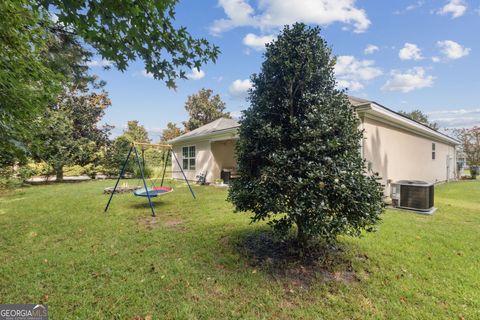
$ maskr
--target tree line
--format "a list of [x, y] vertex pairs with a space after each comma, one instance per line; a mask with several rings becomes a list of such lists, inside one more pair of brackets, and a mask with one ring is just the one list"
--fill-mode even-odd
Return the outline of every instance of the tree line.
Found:
[[112, 126], [96, 127], [111, 102], [105, 89], [105, 83], [89, 72], [88, 63], [92, 59], [94, 51], [118, 70], [124, 71], [132, 61], [140, 60], [144, 62], [145, 68], [156, 79], [163, 80], [169, 88], [176, 88], [176, 79], [186, 79], [186, 72], [194, 68], [198, 69], [209, 61], [215, 62], [220, 51], [218, 47], [201, 38], [194, 38], [186, 28], [174, 23], [176, 0], [155, 1], [145, 0], [140, 3], [133, 0], [106, 2], [98, 0], [63, 1], [59, 0], [4, 0], [0, 4], [0, 177], [10, 177], [14, 168], [33, 160], [47, 163], [61, 180], [64, 165], [73, 164], [97, 166], [101, 161], [101, 155], [110, 144], [108, 137]]

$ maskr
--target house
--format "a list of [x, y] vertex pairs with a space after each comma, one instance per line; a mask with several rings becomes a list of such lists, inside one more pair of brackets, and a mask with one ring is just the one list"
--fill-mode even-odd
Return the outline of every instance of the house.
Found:
[[[389, 195], [391, 183], [400, 180], [421, 180], [433, 183], [448, 181], [457, 177], [456, 168], [456, 147], [458, 141], [423, 124], [408, 118], [376, 102], [349, 96], [350, 102], [355, 109], [360, 120], [360, 129], [364, 129], [364, 138], [361, 144], [361, 152], [367, 163], [369, 171], [378, 172], [385, 187], [385, 193]], [[235, 154], [235, 143], [238, 138], [237, 130], [239, 126], [238, 122], [232, 119], [221, 118], [176, 138], [170, 141], [188, 179], [195, 180], [196, 175], [200, 173], [206, 173], [206, 182], [212, 182], [220, 178], [222, 169], [235, 169], [236, 165]], [[177, 163], [173, 163], [173, 178], [183, 178]]]

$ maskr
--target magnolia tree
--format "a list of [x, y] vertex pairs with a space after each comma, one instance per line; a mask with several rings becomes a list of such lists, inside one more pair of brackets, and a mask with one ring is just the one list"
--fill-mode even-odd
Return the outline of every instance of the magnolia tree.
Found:
[[291, 27], [285, 27], [276, 40], [268, 45], [260, 74], [252, 76], [253, 86], [249, 93], [250, 108], [244, 112], [239, 131], [237, 153], [240, 178], [235, 180], [229, 192], [229, 199], [238, 211], [253, 212], [253, 222], [265, 220], [280, 234], [286, 236], [296, 225], [296, 237], [301, 248], [307, 246], [310, 239], [318, 238], [331, 242], [340, 234], [359, 236], [364, 229], [372, 231], [383, 210], [382, 189], [377, 175], [367, 175], [364, 162], [359, 151], [363, 132], [359, 130], [359, 122], [346, 95], [337, 89], [333, 71], [335, 60], [325, 42], [319, 35], [320, 29], [297, 23]]

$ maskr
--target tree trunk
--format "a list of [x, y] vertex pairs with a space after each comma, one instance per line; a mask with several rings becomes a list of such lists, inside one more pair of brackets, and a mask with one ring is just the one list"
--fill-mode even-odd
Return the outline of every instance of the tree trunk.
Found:
[[303, 222], [302, 221], [298, 221], [296, 222], [297, 228], [297, 239], [299, 246], [303, 249], [305, 249], [307, 247], [308, 243], [308, 237], [304, 230]]
[[57, 183], [59, 181], [63, 181], [63, 167], [61, 164], [60, 166], [56, 166], [55, 171], [56, 175], [56, 179]]

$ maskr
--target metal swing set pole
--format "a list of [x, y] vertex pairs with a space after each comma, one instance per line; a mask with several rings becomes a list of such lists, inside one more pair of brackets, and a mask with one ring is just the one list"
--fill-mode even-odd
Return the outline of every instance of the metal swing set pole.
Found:
[[[123, 176], [129, 159], [133, 151], [134, 152], [137, 164], [140, 170], [141, 176], [153, 217], [156, 216], [154, 208], [149, 192], [145, 178], [144, 173], [144, 169], [137, 151], [136, 145], [145, 146], [158, 147], [163, 148], [167, 148], [167, 153], [164, 165], [164, 170], [161, 182], [161, 186], [163, 186], [166, 170], [167, 165], [170, 153], [172, 154], [172, 159], [175, 158], [175, 160], [180, 169], [184, 179], [188, 186], [193, 198], [196, 199], [196, 196], [188, 180], [178, 159], [175, 154], [171, 145], [158, 144], [137, 143], [133, 142], [129, 150], [128, 154], [124, 162], [120, 173], [117, 179], [113, 190], [110, 196], [106, 206], [103, 212], [107, 212], [117, 188], [120, 180]], [[142, 158], [144, 156], [142, 152]]]
[[172, 149], [171, 147], [169, 150], [172, 154], [172, 157], [175, 158], [176, 162], [178, 165], [181, 171], [184, 178], [194, 199], [196, 199], [195, 193], [194, 193], [186, 176], [181, 165], [180, 164], [178, 159]]
[[133, 150], [134, 150], [138, 166], [139, 166], [140, 171], [142, 179], [147, 196], [150, 208], [151, 208], [152, 213], [152, 217], [154, 217], [156, 216], [153, 204], [152, 203], [148, 188], [146, 182], [144, 175], [144, 169], [142, 164], [141, 164], [139, 156], [135, 144], [133, 146]]
[[152, 216], [155, 217], [155, 212], [149, 193], [144, 175], [144, 172], [142, 164], [141, 164], [137, 149], [134, 143], [132, 143], [132, 145], [124, 162], [120, 173], [118, 177], [113, 190], [111, 194], [110, 195], [109, 200], [103, 212], [107, 212], [117, 188], [120, 180], [124, 174], [127, 164], [131, 155], [132, 151], [134, 151], [137, 164], [139, 167], [141, 174], [142, 179], [149, 203], [152, 212]]
[[120, 180], [123, 175], [127, 165], [129, 159], [131, 154], [134, 147], [133, 143], [131, 147], [132, 148], [130, 148], [126, 159], [122, 166], [121, 172], [120, 173], [118, 177], [113, 190], [109, 198], [109, 200], [104, 210], [105, 213], [107, 211], [112, 200], [113, 196], [115, 193]]
[[162, 156], [164, 163], [164, 168], [162, 177], [161, 182], [161, 186], [163, 186], [165, 176], [168, 162], [170, 150], [171, 149], [168, 149], [169, 151], [167, 151], [166, 156], [165, 154], [163, 158]]

